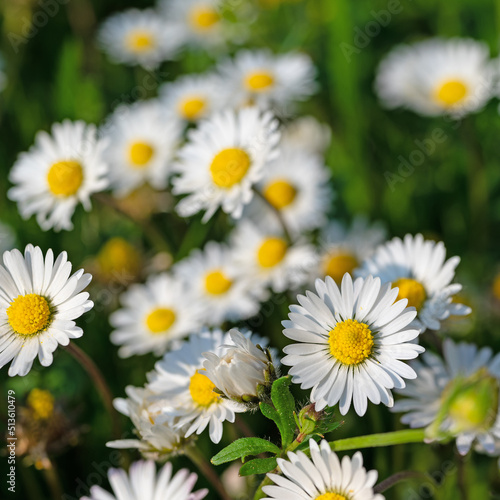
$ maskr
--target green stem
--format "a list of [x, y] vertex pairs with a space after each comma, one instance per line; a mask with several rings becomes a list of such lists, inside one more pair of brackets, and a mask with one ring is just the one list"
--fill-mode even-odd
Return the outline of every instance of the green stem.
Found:
[[63, 495], [63, 491], [58, 473], [54, 466], [53, 462], [49, 459], [46, 460], [46, 465], [43, 469], [43, 474], [51, 492], [52, 498], [55, 500], [59, 500]]
[[254, 500], [258, 500], [265, 497], [265, 495], [263, 491], [262, 490], [263, 487], [274, 484], [272, 480], [266, 475], [262, 482], [260, 484], [254, 496]]
[[409, 430], [404, 430], [356, 437], [337, 440], [329, 443], [332, 450], [337, 451], [344, 451], [367, 448], [398, 445], [401, 444], [424, 442], [425, 434], [425, 429], [411, 429]]
[[398, 483], [410, 479], [419, 479], [434, 482], [430, 475], [417, 471], [402, 471], [392, 475], [384, 480], [374, 487], [374, 493], [382, 493]]
[[258, 189], [254, 187], [253, 190], [257, 197], [261, 199], [264, 203], [276, 216], [282, 228], [285, 237], [288, 242], [291, 243], [293, 242], [290, 232], [286, 223], [283, 216], [282, 212], [271, 203], [269, 201]]

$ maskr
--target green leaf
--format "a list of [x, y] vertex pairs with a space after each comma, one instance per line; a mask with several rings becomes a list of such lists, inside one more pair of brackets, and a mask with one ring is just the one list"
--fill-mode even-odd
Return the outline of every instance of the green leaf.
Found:
[[259, 405], [262, 414], [267, 418], [273, 421], [277, 426], [281, 436], [282, 440], [282, 444], [284, 447], [284, 438], [285, 432], [283, 424], [279, 415], [276, 409], [272, 406], [266, 403], [262, 402]]
[[273, 470], [277, 467], [277, 460], [274, 456], [269, 458], [254, 459], [249, 461], [242, 466], [239, 471], [239, 476], [247, 476], [257, 474], [263, 474], [269, 472]]
[[294, 416], [295, 406], [295, 401], [289, 389], [289, 385], [291, 384], [291, 378], [288, 376], [276, 380], [272, 385], [271, 394], [271, 398], [273, 403], [280, 418], [283, 427], [282, 434], [283, 447], [285, 448], [293, 441], [296, 428], [296, 424]]
[[242, 438], [235, 441], [215, 455], [211, 460], [214, 465], [218, 465], [235, 460], [239, 458], [243, 461], [246, 456], [253, 455], [257, 455], [261, 453], [268, 452], [275, 454], [278, 454], [282, 451], [275, 445], [267, 440], [259, 438]]

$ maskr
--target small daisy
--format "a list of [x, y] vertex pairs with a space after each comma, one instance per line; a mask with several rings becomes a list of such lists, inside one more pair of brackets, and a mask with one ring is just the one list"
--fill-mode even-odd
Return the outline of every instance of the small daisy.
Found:
[[320, 122], [312, 116], [303, 116], [296, 119], [286, 125], [282, 132], [282, 143], [283, 147], [290, 146], [308, 151], [313, 154], [324, 155], [330, 144], [332, 132], [329, 126]]
[[136, 103], [131, 105], [122, 105], [115, 110], [102, 130], [104, 136], [108, 141], [108, 146], [105, 151], [105, 157], [109, 165], [109, 175], [110, 185], [116, 195], [122, 197], [127, 195], [145, 183], [149, 183], [154, 188], [160, 190], [166, 187], [171, 168], [173, 158], [180, 141], [181, 131], [180, 123], [174, 115], [167, 114], [161, 104], [155, 100], [150, 100]]
[[472, 311], [469, 307], [453, 301], [454, 296], [462, 289], [461, 284], [451, 283], [455, 275], [455, 270], [461, 259], [455, 256], [445, 261], [446, 255], [446, 250], [443, 243], [425, 240], [420, 233], [414, 237], [408, 234], [402, 239], [396, 238], [379, 247], [373, 255], [364, 262], [361, 268], [357, 271], [357, 275], [362, 276], [371, 275], [380, 277], [383, 283], [390, 283], [399, 289], [398, 299], [408, 298], [408, 305], [416, 308], [418, 314], [413, 326], [420, 329], [423, 333], [426, 329], [439, 330], [442, 321], [446, 319], [451, 315], [467, 315]]
[[6, 224], [0, 221], [0, 256], [4, 252], [11, 249], [15, 246], [16, 240], [16, 236], [12, 228]]
[[316, 71], [308, 55], [300, 53], [290, 53], [274, 55], [270, 51], [264, 50], [256, 51], [242, 50], [235, 55], [234, 59], [222, 62], [219, 67], [220, 73], [228, 85], [233, 97], [233, 105], [238, 106], [247, 105], [251, 103], [263, 108], [277, 107], [282, 113], [292, 102], [304, 100], [313, 94], [316, 89], [315, 78]]
[[176, 170], [180, 173], [179, 177], [173, 179], [173, 193], [189, 195], [178, 203], [177, 210], [182, 217], [188, 217], [202, 210], [206, 210], [203, 221], [209, 220], [218, 208], [222, 207], [223, 211], [238, 219], [241, 215], [244, 206], [250, 202], [253, 196], [252, 186], [261, 179], [264, 173], [264, 167], [278, 155], [277, 145], [279, 141], [278, 123], [270, 112], [261, 113], [257, 108], [246, 108], [238, 111], [228, 110], [215, 115], [201, 123], [198, 129], [190, 131], [187, 144], [180, 150]]
[[188, 285], [193, 296], [192, 300], [205, 310], [201, 320], [204, 325], [219, 325], [227, 320], [236, 321], [247, 319], [258, 313], [260, 306], [260, 302], [266, 300], [268, 294], [263, 286], [257, 286], [251, 281], [241, 275], [241, 271], [235, 264], [232, 250], [221, 244], [214, 242], [208, 242], [202, 252], [198, 249], [194, 250], [191, 255], [175, 265], [173, 272], [177, 277]]
[[[321, 226], [326, 223], [326, 213], [331, 207], [334, 195], [329, 185], [330, 176], [328, 171], [320, 157], [309, 152], [290, 146], [282, 148], [280, 156], [267, 167], [263, 179], [258, 183], [257, 187], [269, 204], [281, 212], [283, 218], [289, 230], [296, 235], [304, 231], [310, 231]], [[255, 198], [249, 206], [249, 217], [258, 222], [260, 226], [273, 230], [280, 229], [280, 222], [275, 212], [261, 198]]]
[[198, 477], [195, 473], [191, 473], [186, 469], [182, 469], [172, 476], [172, 463], [166, 463], [156, 474], [156, 466], [154, 461], [138, 461], [131, 464], [129, 474], [122, 469], [109, 468], [108, 477], [113, 493], [112, 495], [99, 486], [95, 485], [90, 488], [90, 497], [85, 496], [80, 500], [200, 500], [207, 495], [208, 490], [204, 489], [192, 492]]
[[365, 279], [359, 278], [353, 283], [351, 275], [345, 274], [340, 290], [332, 278], [327, 277], [326, 281], [316, 280], [316, 294], [309, 292], [296, 298], [301, 305], [290, 306], [289, 321], [283, 322], [285, 336], [296, 342], [283, 348], [287, 356], [282, 359], [282, 364], [289, 366], [293, 382], [301, 385], [302, 389], [312, 389], [311, 400], [316, 403], [316, 410], [339, 403], [341, 413], [345, 415], [353, 402], [356, 413], [363, 416], [366, 411], [368, 398], [374, 404], [394, 405], [390, 389], [406, 387], [403, 378], [416, 378], [414, 370], [401, 360], [416, 358], [424, 349], [411, 341], [418, 337], [418, 330], [410, 329], [409, 325], [416, 316], [414, 308], [406, 308], [407, 300], [396, 301], [397, 289], [391, 289], [390, 284], [382, 285], [380, 279], [369, 276]]
[[111, 314], [110, 323], [115, 329], [111, 334], [111, 341], [116, 345], [121, 346], [118, 352], [119, 357], [126, 358], [136, 354], [143, 354], [151, 352], [158, 356], [163, 354], [172, 342], [180, 339], [199, 327], [200, 310], [198, 305], [192, 302], [189, 296], [187, 288], [179, 280], [165, 274], [151, 276], [145, 284], [133, 284], [120, 298], [123, 308]]
[[406, 412], [400, 421], [414, 428], [426, 427], [429, 439], [443, 434], [456, 436], [457, 450], [464, 456], [474, 444], [478, 450], [492, 455], [500, 451], [500, 415], [499, 400], [500, 378], [500, 354], [494, 357], [491, 348], [478, 349], [474, 344], [460, 343], [456, 344], [447, 338], [443, 344], [444, 361], [438, 356], [430, 352], [424, 353], [422, 361], [411, 363], [417, 374], [417, 379], [409, 382], [406, 388], [397, 392], [405, 397], [394, 404], [393, 412]]
[[489, 49], [485, 43], [469, 39], [443, 39], [435, 38], [410, 45], [398, 46], [381, 62], [376, 79], [375, 88], [384, 106], [388, 108], [405, 107], [423, 116], [436, 116], [446, 114], [461, 116], [481, 109], [492, 96], [493, 82], [493, 73], [489, 57]]
[[287, 288], [296, 289], [303, 285], [307, 280], [310, 269], [316, 264], [316, 254], [313, 247], [307, 243], [299, 242], [290, 245], [280, 232], [265, 232], [249, 221], [244, 219], [237, 227], [232, 236], [232, 241], [235, 263], [245, 274], [247, 278], [260, 285], [269, 285], [275, 293], [284, 292]]
[[90, 196], [107, 188], [107, 166], [103, 159], [103, 151], [106, 145], [105, 140], [97, 139], [96, 129], [94, 125], [88, 125], [81, 121], [74, 122], [66, 121], [52, 125], [52, 136], [42, 130], [35, 136], [35, 144], [29, 151], [21, 154], [10, 172], [9, 179], [15, 186], [8, 191], [8, 198], [18, 203], [18, 208], [23, 219], [27, 219], [36, 213], [38, 223], [43, 230], [71, 230], [73, 226], [71, 218], [78, 203], [82, 203], [87, 212], [91, 207]]
[[288, 452], [288, 460], [277, 458], [278, 464], [284, 476], [271, 473], [267, 475], [276, 485], [264, 486], [263, 490], [267, 497], [263, 500], [300, 500], [384, 500], [382, 495], [374, 493], [373, 488], [377, 480], [378, 474], [376, 470], [367, 471], [363, 466], [363, 456], [358, 450], [351, 458], [344, 456], [341, 462], [336, 454], [331, 450], [330, 446], [326, 440], [322, 440], [319, 445], [311, 438], [309, 444], [311, 458], [308, 458], [304, 452]]
[[8, 373], [11, 377], [17, 375], [24, 376], [29, 372], [37, 355], [42, 366], [50, 366], [53, 360], [53, 353], [59, 344], [67, 346], [70, 339], [78, 338], [83, 335], [83, 330], [75, 325], [74, 320], [92, 308], [94, 303], [88, 299], [89, 294], [83, 291], [91, 281], [91, 276], [80, 270], [70, 276], [73, 265], [68, 261], [66, 252], [61, 253], [54, 262], [54, 253], [50, 249], [44, 257], [40, 248], [28, 245], [23, 256], [17, 249], [3, 253], [3, 266], [0, 265], [0, 368], [12, 360]]
[[371, 256], [377, 247], [385, 241], [386, 232], [384, 227], [379, 223], [370, 224], [364, 216], [356, 216], [349, 227], [337, 221], [332, 222], [322, 230], [320, 237], [320, 254], [319, 267], [315, 269], [313, 279], [318, 277], [331, 276], [339, 285], [345, 273], [353, 274], [365, 259]]
[[114, 62], [132, 65], [140, 65], [147, 69], [155, 69], [161, 62], [174, 58], [182, 43], [181, 33], [178, 28], [164, 19], [153, 9], [140, 10], [136, 9], [130, 9], [111, 16], [104, 22], [99, 31], [98, 38], [100, 45], [109, 55]]
[[172, 83], [162, 84], [159, 89], [159, 96], [167, 112], [172, 115], [177, 117], [184, 122], [196, 122], [209, 116], [215, 112], [220, 110], [226, 103], [227, 98], [224, 91], [220, 91], [224, 84], [223, 80], [218, 76], [214, 74], [193, 74], [182, 76]]
[[229, 342], [230, 338], [219, 330], [211, 332], [206, 331], [193, 335], [176, 350], [166, 354], [162, 360], [156, 363], [154, 372], [148, 374], [149, 383], [145, 387], [157, 395], [158, 401], [156, 407], [161, 415], [155, 421], [161, 423], [163, 419], [168, 421], [176, 418], [178, 428], [187, 426], [186, 438], [194, 434], [201, 434], [208, 426], [210, 438], [215, 444], [221, 441], [224, 421], [235, 422], [235, 413], [247, 411], [245, 406], [228, 399], [224, 398], [214, 391], [216, 385], [205, 375], [206, 371], [203, 365], [205, 360], [203, 353], [210, 352], [221, 354], [224, 349], [223, 345]]

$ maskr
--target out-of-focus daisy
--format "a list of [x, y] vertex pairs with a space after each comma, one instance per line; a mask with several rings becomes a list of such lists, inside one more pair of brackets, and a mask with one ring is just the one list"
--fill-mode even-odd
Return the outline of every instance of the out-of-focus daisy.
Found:
[[12, 360], [8, 373], [11, 377], [17, 375], [24, 376], [29, 372], [37, 355], [42, 366], [49, 366], [53, 360], [53, 353], [59, 344], [66, 346], [71, 339], [83, 336], [83, 330], [75, 325], [74, 320], [92, 308], [94, 303], [88, 299], [89, 294], [83, 291], [91, 281], [91, 275], [85, 274], [82, 269], [71, 275], [72, 265], [67, 259], [66, 252], [61, 253], [54, 262], [54, 253], [50, 249], [44, 257], [40, 248], [28, 245], [23, 256], [18, 249], [3, 253], [3, 266], [0, 265], [0, 368]]
[[318, 155], [323, 155], [329, 146], [331, 139], [331, 130], [329, 126], [320, 122], [312, 116], [304, 116], [295, 119], [286, 125], [282, 131], [282, 144], [284, 148], [290, 146], [311, 152]]
[[107, 186], [107, 166], [103, 158], [103, 151], [106, 145], [105, 140], [97, 139], [96, 129], [94, 125], [88, 125], [81, 121], [74, 122], [66, 121], [52, 125], [52, 135], [40, 130], [35, 138], [35, 143], [29, 151], [21, 154], [10, 172], [9, 179], [15, 185], [8, 191], [8, 197], [17, 203], [21, 215], [25, 220], [35, 213], [39, 224], [44, 231], [53, 228], [57, 231], [62, 229], [69, 230], [73, 228], [71, 218], [78, 203], [82, 203], [86, 211], [91, 209], [90, 196], [94, 193], [104, 190]]
[[145, 284], [133, 284], [120, 298], [123, 307], [110, 315], [110, 323], [115, 329], [111, 334], [111, 341], [115, 344], [121, 346], [118, 352], [119, 356], [126, 358], [136, 354], [143, 354], [151, 351], [157, 355], [162, 355], [173, 341], [178, 340], [199, 327], [200, 306], [190, 300], [188, 290], [181, 281], [165, 274], [151, 276]]
[[264, 286], [258, 286], [253, 282], [242, 276], [241, 270], [234, 264], [234, 252], [224, 245], [213, 242], [208, 242], [203, 251], [196, 249], [189, 256], [175, 265], [174, 273], [188, 286], [193, 295], [192, 299], [204, 310], [201, 320], [204, 325], [219, 325], [226, 320], [235, 321], [246, 319], [256, 314], [259, 310], [260, 302], [267, 298], [267, 293]]
[[[264, 176], [257, 186], [263, 196], [275, 209], [280, 211], [288, 229], [295, 234], [312, 230], [326, 223], [326, 214], [332, 203], [334, 196], [329, 183], [329, 173], [320, 157], [307, 151], [288, 146], [283, 148], [279, 157], [266, 168]], [[249, 217], [258, 222], [260, 227], [276, 231], [281, 227], [276, 213], [261, 198], [254, 198], [249, 208]]]
[[155, 406], [159, 412], [156, 422], [161, 423], [163, 419], [167, 421], [176, 420], [176, 427], [187, 427], [185, 437], [195, 434], [201, 434], [208, 426], [210, 438], [214, 443], [218, 443], [222, 437], [224, 421], [235, 422], [235, 413], [247, 411], [245, 406], [228, 399], [224, 398], [214, 391], [216, 385], [205, 375], [206, 371], [203, 365], [205, 359], [202, 353], [209, 352], [220, 354], [224, 349], [223, 345], [231, 340], [219, 330], [211, 332], [206, 331], [193, 335], [176, 350], [167, 353], [162, 360], [156, 363], [154, 371], [148, 375], [149, 382], [146, 387], [156, 395], [157, 402]]
[[235, 106], [247, 105], [251, 103], [263, 108], [277, 107], [282, 113], [286, 107], [296, 101], [301, 101], [313, 94], [316, 88], [315, 79], [315, 69], [308, 55], [300, 53], [288, 53], [275, 55], [267, 50], [254, 51], [242, 50], [235, 55], [234, 59], [221, 62], [219, 70], [229, 87]]
[[284, 476], [271, 473], [267, 475], [275, 484], [262, 488], [267, 497], [263, 500], [283, 500], [298, 499], [323, 500], [383, 500], [383, 496], [372, 491], [378, 476], [377, 470], [366, 471], [363, 465], [363, 458], [361, 452], [356, 452], [352, 458], [344, 456], [341, 462], [334, 451], [332, 451], [328, 442], [323, 439], [319, 445], [311, 438], [309, 444], [311, 458], [307, 457], [303, 451], [288, 453], [288, 460], [278, 458], [278, 465]]
[[331, 276], [339, 285], [345, 273], [353, 274], [354, 270], [359, 267], [364, 260], [372, 255], [375, 250], [385, 239], [386, 232], [383, 226], [378, 223], [369, 224], [369, 220], [362, 216], [357, 216], [349, 227], [338, 221], [331, 222], [322, 231], [320, 237], [320, 251], [319, 268], [315, 268], [313, 279], [318, 277]]
[[100, 28], [98, 36], [100, 45], [109, 55], [113, 61], [130, 65], [140, 65], [147, 69], [155, 69], [161, 62], [174, 58], [182, 43], [181, 31], [172, 23], [164, 19], [153, 9], [140, 10], [136, 9], [130, 9], [110, 16]]
[[287, 288], [296, 289], [305, 283], [311, 268], [316, 263], [316, 254], [312, 246], [307, 243], [299, 242], [290, 245], [280, 232], [265, 232], [249, 221], [244, 219], [237, 227], [232, 235], [232, 241], [235, 263], [249, 279], [258, 284], [269, 285], [275, 293], [284, 292]]
[[445, 114], [460, 116], [480, 110], [492, 96], [493, 84], [493, 73], [489, 57], [489, 49], [485, 43], [470, 39], [445, 39], [436, 38], [409, 45], [402, 45], [395, 48], [380, 64], [375, 83], [375, 88], [383, 104], [388, 108], [405, 107], [425, 116], [435, 116]]
[[16, 238], [15, 234], [12, 228], [6, 224], [0, 221], [0, 256], [4, 251], [11, 250], [15, 246]]
[[427, 329], [438, 330], [442, 321], [452, 315], [467, 315], [472, 311], [469, 307], [453, 301], [453, 296], [462, 290], [461, 284], [451, 283], [454, 278], [456, 268], [460, 261], [459, 257], [455, 256], [445, 261], [446, 255], [446, 249], [442, 242], [437, 243], [431, 240], [425, 240], [420, 233], [414, 237], [408, 234], [403, 239], [395, 238], [379, 247], [373, 255], [364, 262], [362, 268], [358, 269], [357, 274], [361, 276], [371, 275], [380, 277], [383, 283], [390, 283], [399, 289], [398, 299], [408, 298], [408, 305], [415, 307], [418, 313], [414, 326], [423, 332]]
[[108, 477], [113, 493], [112, 495], [99, 486], [95, 485], [90, 488], [90, 497], [84, 496], [80, 500], [200, 500], [207, 495], [208, 490], [204, 489], [192, 492], [198, 477], [195, 473], [191, 473], [185, 468], [172, 475], [172, 463], [166, 463], [157, 474], [155, 461], [140, 461], [132, 463], [128, 474], [122, 469], [109, 468]]
[[434, 353], [426, 352], [421, 361], [415, 361], [412, 365], [417, 374], [417, 378], [409, 382], [406, 388], [397, 392], [406, 398], [397, 401], [393, 408], [393, 412], [406, 412], [401, 421], [413, 428], [427, 427], [427, 434], [430, 439], [444, 435], [456, 436], [457, 449], [462, 456], [467, 453], [473, 444], [480, 450], [490, 454], [500, 451], [500, 424], [499, 401], [500, 377], [500, 354], [494, 357], [491, 348], [478, 349], [474, 344], [461, 343], [455, 344], [451, 339], [446, 339], [443, 346], [444, 361]]
[[108, 139], [108, 145], [105, 151], [105, 157], [109, 165], [109, 175], [110, 185], [116, 195], [121, 197], [126, 195], [146, 182], [156, 189], [162, 189], [166, 187], [172, 161], [180, 141], [181, 128], [179, 122], [174, 115], [168, 115], [158, 100], [151, 100], [118, 107], [103, 128], [103, 136]]
[[419, 331], [408, 327], [417, 314], [414, 308], [406, 308], [407, 300], [397, 300], [397, 290], [391, 289], [390, 284], [381, 285], [380, 279], [369, 276], [366, 280], [359, 278], [353, 283], [350, 274], [345, 274], [340, 290], [331, 277], [327, 277], [326, 281], [316, 280], [316, 294], [308, 291], [305, 296], [299, 295], [297, 299], [301, 306], [291, 305], [289, 319], [283, 322], [285, 336], [296, 342], [283, 348], [286, 355], [282, 360], [283, 364], [291, 367], [292, 382], [300, 384], [303, 389], [312, 389], [311, 400], [316, 403], [316, 410], [339, 403], [341, 414], [346, 414], [353, 402], [356, 413], [364, 416], [368, 400], [375, 404], [393, 405], [393, 398], [390, 389], [406, 387], [403, 378], [416, 378], [415, 370], [400, 360], [415, 359], [424, 349], [411, 341], [418, 337]]
[[188, 194], [177, 204], [177, 210], [181, 216], [188, 217], [202, 210], [206, 211], [202, 221], [206, 222], [220, 206], [227, 213], [236, 218], [240, 217], [244, 206], [250, 202], [253, 196], [252, 186], [261, 179], [264, 173], [264, 167], [278, 155], [277, 145], [279, 141], [278, 123], [270, 112], [261, 113], [257, 108], [247, 108], [237, 111], [228, 110], [215, 115], [200, 124], [198, 129], [191, 131], [188, 137], [188, 143], [179, 151], [176, 169], [181, 176], [173, 179], [173, 194]]
[[215, 112], [220, 110], [226, 103], [227, 97], [221, 88], [224, 84], [223, 80], [215, 74], [203, 74], [195, 75], [186, 75], [179, 78], [175, 82], [162, 84], [159, 89], [159, 96], [167, 112], [185, 122], [196, 122], [211, 115]]

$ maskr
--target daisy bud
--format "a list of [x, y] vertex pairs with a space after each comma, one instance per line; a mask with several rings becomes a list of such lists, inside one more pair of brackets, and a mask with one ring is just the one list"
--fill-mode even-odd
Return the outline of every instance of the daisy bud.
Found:
[[299, 413], [297, 419], [297, 423], [299, 430], [299, 434], [297, 438], [297, 442], [303, 442], [305, 438], [309, 435], [313, 434], [319, 422], [322, 418], [324, 414], [324, 411], [316, 411], [315, 404], [309, 404], [303, 408]]
[[205, 358], [204, 367], [206, 371], [206, 376], [213, 382], [220, 393], [237, 402], [249, 403], [258, 401], [270, 386], [275, 378], [275, 371], [271, 354], [268, 348], [263, 349], [260, 345], [255, 345], [252, 341], [234, 328], [229, 334], [233, 344], [224, 345], [225, 351], [219, 356], [211, 352], [202, 353]]

